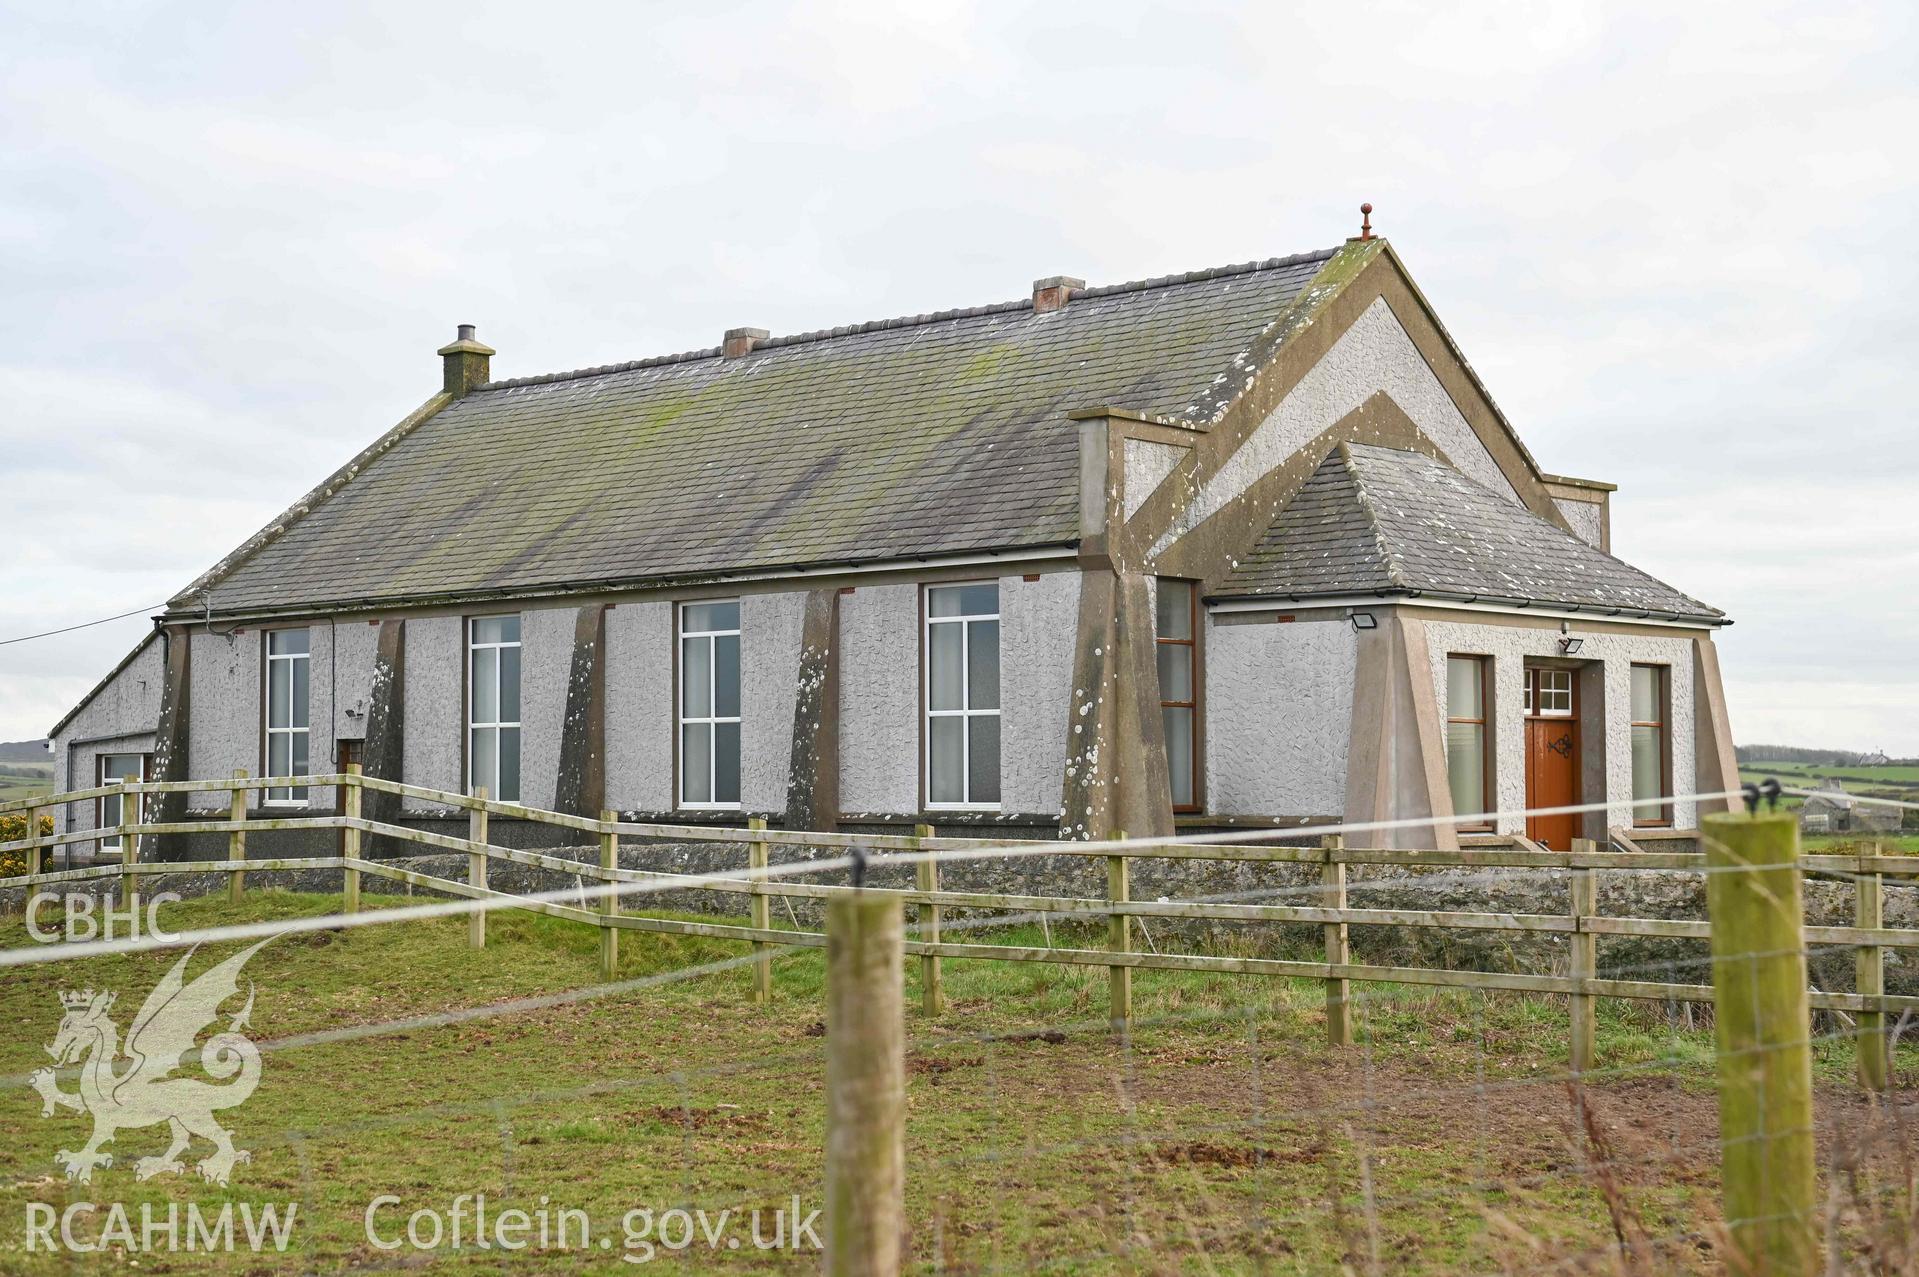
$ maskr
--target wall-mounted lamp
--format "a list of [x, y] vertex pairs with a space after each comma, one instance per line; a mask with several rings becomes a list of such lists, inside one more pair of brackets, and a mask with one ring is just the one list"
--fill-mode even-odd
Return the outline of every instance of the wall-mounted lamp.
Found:
[[1377, 628], [1377, 621], [1372, 613], [1356, 611], [1350, 614], [1350, 620], [1355, 631], [1373, 630]]
[[1579, 652], [1583, 644], [1583, 638], [1571, 636], [1561, 638], [1558, 642], [1562, 655], [1571, 656]]

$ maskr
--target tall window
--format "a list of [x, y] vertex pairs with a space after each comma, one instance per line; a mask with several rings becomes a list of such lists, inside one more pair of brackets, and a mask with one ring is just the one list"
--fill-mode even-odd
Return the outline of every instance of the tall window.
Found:
[[[309, 633], [306, 629], [272, 630], [266, 633], [266, 773], [273, 778], [309, 775], [309, 680], [310, 652]], [[309, 794], [307, 787], [281, 787], [267, 789], [265, 799], [268, 804], [298, 804], [307, 802]]]
[[680, 804], [685, 807], [730, 808], [740, 806], [741, 703], [740, 604], [735, 601], [684, 604], [680, 609]]
[[520, 801], [521, 673], [521, 619], [516, 615], [472, 618], [469, 622], [468, 720], [469, 724], [468, 792], [484, 786], [490, 798], [505, 802]]
[[1447, 660], [1447, 765], [1453, 806], [1456, 816], [1482, 816], [1492, 811], [1492, 769], [1489, 764], [1489, 735], [1487, 729], [1487, 684], [1488, 658], [1481, 656], [1449, 656]]
[[1660, 800], [1669, 792], [1670, 770], [1667, 729], [1669, 672], [1668, 667], [1636, 664], [1631, 666], [1631, 750], [1634, 823], [1638, 825], [1658, 825], [1670, 823], [1669, 808]]
[[1167, 761], [1174, 811], [1198, 811], [1197, 705], [1198, 701], [1196, 636], [1197, 630], [1197, 592], [1193, 582], [1161, 578], [1157, 583], [1157, 658], [1159, 691]]
[[925, 675], [926, 733], [925, 782], [929, 807], [997, 807], [1000, 795], [999, 595], [996, 582], [927, 588], [926, 595]]
[[[128, 781], [138, 782], [145, 779], [147, 755], [138, 753], [100, 755], [98, 761], [99, 781], [102, 786]], [[115, 793], [102, 796], [98, 801], [96, 828], [103, 829], [115, 827], [125, 823], [139, 823], [140, 811], [139, 795], [133, 795], [130, 800], [122, 794]], [[116, 834], [99, 838], [97, 847], [104, 852], [123, 852], [125, 843], [122, 836]]]

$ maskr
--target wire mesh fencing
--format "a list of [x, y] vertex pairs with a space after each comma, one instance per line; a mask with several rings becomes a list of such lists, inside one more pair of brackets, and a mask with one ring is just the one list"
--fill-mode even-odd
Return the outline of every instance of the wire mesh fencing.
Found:
[[[1330, 860], [1325, 836], [1314, 830], [1308, 847], [1243, 837], [1225, 846], [1286, 853], [1285, 878], [1180, 898], [1155, 890], [1049, 900], [925, 887], [918, 865], [1043, 854], [1029, 847], [878, 848], [868, 866], [912, 875], [899, 980], [904, 1002], [901, 1263], [912, 1271], [1727, 1271], [1735, 1227], [1722, 1198], [1721, 1070], [1758, 1054], [1719, 1046], [1705, 919], [1666, 935], [1580, 924], [1627, 916], [1606, 879], [1653, 872], [1709, 881], [1704, 860], [1661, 872], [1483, 846], [1508, 862], [1393, 866]], [[166, 907], [171, 937], [86, 945], [33, 945], [20, 918], [0, 919], [0, 1003], [17, 1027], [4, 1057], [6, 1212], [19, 1222], [6, 1271], [88, 1271], [143, 1254], [182, 1262], [192, 1206], [216, 1245], [194, 1251], [196, 1271], [334, 1271], [341, 1267], [596, 1271], [617, 1261], [686, 1262], [698, 1269], [817, 1268], [827, 1229], [826, 958], [809, 909], [846, 892], [854, 847], [826, 846], [820, 859], [710, 876], [737, 915], [719, 923], [649, 906], [688, 884], [651, 877], [583, 881], [545, 902], [598, 919], [614, 895], [625, 915], [687, 929], [627, 930], [608, 980], [595, 924], [491, 897], [410, 901], [370, 889], [357, 915], [329, 896], [271, 891], [260, 867], [239, 905], [217, 892]], [[1804, 1022], [1784, 1043], [1809, 1059], [1821, 1261], [1840, 1271], [1903, 1271], [1913, 1210], [1905, 970], [1898, 871], [1866, 860], [1802, 865], [1806, 883], [1880, 883], [1895, 925], [1813, 922], [1787, 950], [1815, 973]], [[94, 1110], [58, 1107], [44, 1120], [34, 1079], [73, 993], [118, 990], [116, 1066], [125, 1069], [135, 1007], [196, 942], [186, 977], [269, 934], [253, 965], [249, 1033], [263, 1060], [257, 1092], [219, 1117], [251, 1158], [210, 1184], [187, 1157], [167, 1171], [168, 1124], [123, 1127], [86, 1183], [68, 1177], [54, 1155], [83, 1144]], [[1817, 976], [1858, 968], [1865, 952], [1894, 956], [1879, 997]], [[246, 1231], [270, 1207], [293, 1217], [284, 1251]], [[54, 1062], [56, 1092], [83, 1095], [86, 1056]], [[1520, 888], [1565, 898], [1550, 914], [1502, 908]], [[1880, 1087], [1859, 1086], [1860, 1060], [1890, 1041]], [[1085, 848], [1093, 873], [1148, 839]], [[1128, 974], [1126, 1015], [1114, 1016], [1116, 970]], [[469, 945], [474, 912], [490, 920], [484, 949]], [[1476, 946], [1433, 946], [1417, 937], [1458, 933]], [[209, 1032], [228, 1024], [247, 992], [238, 988]], [[1589, 1059], [1578, 1059], [1580, 1014], [1590, 1012]], [[1332, 864], [1346, 868], [1345, 902], [1333, 903]], [[784, 883], [815, 890], [778, 897], [751, 888]], [[1572, 899], [1583, 872], [1598, 876], [1588, 900]], [[768, 1000], [754, 1000], [761, 968], [772, 970]], [[1123, 916], [1129, 947], [1109, 948]]]

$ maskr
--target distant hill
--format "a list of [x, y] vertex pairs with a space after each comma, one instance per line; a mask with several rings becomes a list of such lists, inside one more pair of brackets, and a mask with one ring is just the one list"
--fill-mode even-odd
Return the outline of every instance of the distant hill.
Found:
[[42, 740], [7, 742], [0, 743], [0, 763], [37, 763], [51, 767], [52, 757], [49, 751], [49, 741]]
[[1854, 751], [1765, 744], [1737, 745], [1735, 752], [1737, 760], [1743, 764], [1759, 762], [1786, 762], [1829, 767], [1841, 767], [1861, 765], [1873, 766], [1900, 763], [1904, 760], [1891, 759], [1877, 751]]

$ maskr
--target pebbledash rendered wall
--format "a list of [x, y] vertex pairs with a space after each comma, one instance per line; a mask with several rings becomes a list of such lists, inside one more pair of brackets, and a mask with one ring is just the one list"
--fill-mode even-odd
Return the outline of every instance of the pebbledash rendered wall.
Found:
[[[858, 585], [840, 597], [840, 693], [841, 809], [850, 816], [913, 816], [920, 812], [920, 584]], [[1002, 812], [1058, 819], [1080, 584], [1076, 569], [998, 578], [1001, 594]], [[620, 812], [664, 813], [674, 810], [674, 605], [667, 601], [622, 602], [607, 609], [604, 694], [606, 803]], [[806, 592], [742, 593], [742, 807], [748, 812], [781, 814], [786, 806]], [[189, 630], [191, 715], [187, 772], [194, 780], [263, 773], [263, 630], [244, 626]], [[404, 638], [403, 771], [407, 783], [455, 792], [464, 790], [464, 617], [456, 615], [409, 616]], [[522, 610], [522, 799], [530, 806], [553, 808], [579, 609], [569, 606]], [[309, 767], [316, 774], [337, 767], [340, 741], [365, 739], [380, 627], [363, 619], [309, 622]], [[61, 789], [91, 785], [99, 751], [151, 752], [163, 681], [162, 643], [156, 637], [92, 700], [55, 741]], [[203, 815], [226, 809], [226, 793], [193, 794], [190, 809]], [[334, 808], [335, 791], [315, 786], [309, 802], [317, 811]], [[434, 805], [407, 800], [403, 810], [417, 815], [446, 815]], [[74, 806], [72, 828], [91, 828], [92, 813]]]
[[1357, 646], [1351, 624], [1343, 618], [1282, 623], [1260, 614], [1208, 616], [1202, 655], [1205, 692], [1205, 795], [1208, 812], [1222, 816], [1339, 817], [1344, 808]]
[[[53, 742], [54, 790], [69, 791], [93, 787], [98, 775], [98, 756], [113, 753], [151, 753], [164, 683], [163, 645], [156, 635], [138, 648], [125, 665], [76, 713]], [[96, 828], [97, 807], [91, 802], [54, 808], [55, 830], [63, 832]]]
[[[1616, 803], [1605, 815], [1610, 826], [1632, 825], [1630, 666], [1635, 663], [1666, 666], [1670, 677], [1668, 724], [1673, 793], [1692, 793], [1695, 788], [1695, 705], [1691, 635], [1580, 633], [1581, 695], [1583, 794], [1586, 801]], [[1446, 657], [1451, 654], [1492, 657], [1496, 805], [1503, 812], [1525, 808], [1523, 669], [1527, 658], [1560, 658], [1558, 630], [1549, 628], [1426, 621], [1432, 672], [1439, 706], [1446, 705]], [[1697, 826], [1696, 804], [1675, 803], [1674, 822], [1679, 829]], [[1501, 820], [1500, 833], [1524, 833], [1523, 817]]]

